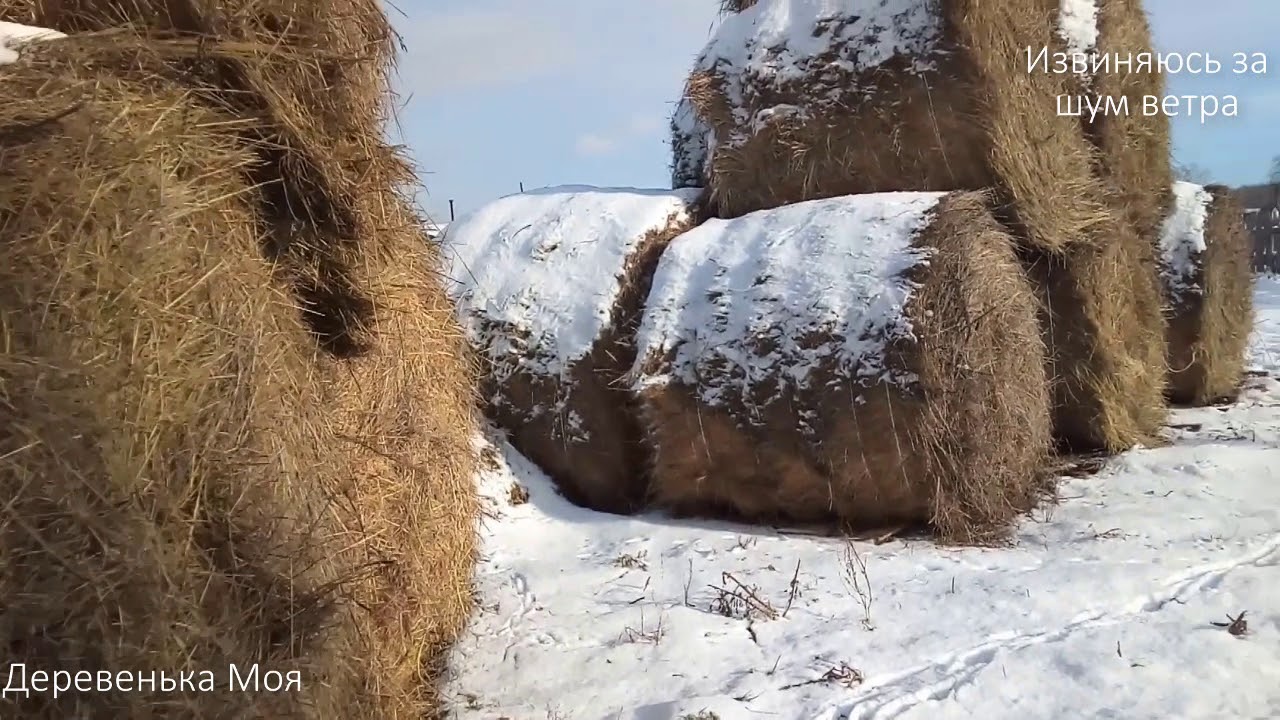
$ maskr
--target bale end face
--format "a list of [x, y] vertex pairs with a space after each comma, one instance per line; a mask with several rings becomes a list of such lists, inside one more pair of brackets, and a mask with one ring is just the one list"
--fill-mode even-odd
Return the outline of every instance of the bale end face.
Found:
[[654, 270], [667, 243], [694, 223], [696, 190], [650, 191], [572, 187], [555, 188], [505, 199], [451, 225], [444, 239], [445, 256], [454, 258], [450, 275], [462, 281], [453, 290], [482, 366], [481, 394], [485, 414], [508, 434], [513, 446], [543, 468], [570, 502], [596, 510], [624, 514], [640, 510], [645, 500], [647, 455], [629, 391], [621, 380], [635, 359], [635, 331]]
[[[1048, 398], [1034, 301], [1009, 243], [976, 194], [934, 195], [926, 224], [884, 235], [885, 227], [864, 223], [855, 231], [840, 218], [884, 210], [890, 196], [849, 197], [803, 203], [706, 225], [676, 240], [660, 268], [646, 313], [635, 375], [655, 456], [651, 491], [655, 503], [679, 514], [726, 515], [756, 521], [836, 522], [857, 528], [916, 522], [931, 522], [943, 538], [959, 542], [984, 542], [1000, 537], [1016, 513], [1029, 507], [1038, 495], [1049, 442]], [[861, 258], [868, 267], [845, 267], [843, 275], [882, 278], [889, 298], [899, 289], [909, 296], [904, 309], [852, 301], [836, 323], [824, 322], [833, 302], [815, 286], [778, 288], [779, 279], [803, 276], [785, 261], [788, 251], [800, 252], [818, 264], [847, 265], [860, 243], [882, 247], [903, 242], [905, 254]], [[826, 256], [815, 236], [839, 237]], [[751, 318], [775, 318], [769, 326], [751, 325]], [[717, 332], [745, 322], [748, 326], [727, 334]], [[710, 308], [688, 300], [707, 296]]]

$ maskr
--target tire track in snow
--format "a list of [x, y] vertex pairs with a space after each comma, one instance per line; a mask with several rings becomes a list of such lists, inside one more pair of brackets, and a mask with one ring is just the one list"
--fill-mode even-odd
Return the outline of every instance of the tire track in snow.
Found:
[[1238, 558], [1200, 566], [1166, 581], [1161, 590], [1117, 609], [1082, 613], [1061, 629], [1027, 633], [1003, 633], [967, 650], [944, 655], [930, 662], [895, 673], [878, 680], [853, 701], [844, 703], [838, 717], [850, 720], [883, 720], [896, 717], [922, 703], [945, 699], [972, 680], [993, 661], [1001, 650], [1017, 651], [1028, 647], [1063, 641], [1077, 631], [1112, 625], [1160, 611], [1185, 597], [1217, 587], [1227, 575], [1236, 569], [1247, 566], [1266, 567], [1280, 564], [1280, 535], [1276, 535], [1257, 549]]

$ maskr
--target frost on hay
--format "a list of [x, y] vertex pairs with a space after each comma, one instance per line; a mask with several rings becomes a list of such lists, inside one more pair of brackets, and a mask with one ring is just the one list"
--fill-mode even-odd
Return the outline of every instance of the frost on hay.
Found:
[[1227, 188], [1179, 182], [1172, 187], [1174, 202], [1161, 234], [1162, 274], [1170, 316], [1166, 331], [1167, 355], [1169, 369], [1167, 395], [1178, 404], [1203, 405], [1234, 397], [1243, 374], [1248, 337], [1253, 325], [1253, 275], [1251, 265], [1252, 244], [1239, 204]]
[[637, 337], [637, 361], [632, 373], [655, 454], [651, 494], [658, 505], [684, 514], [727, 514], [752, 520], [839, 521], [857, 525], [899, 521], [932, 521], [947, 538], [971, 541], [995, 536], [1013, 513], [1029, 504], [1049, 438], [1047, 385], [1034, 297], [1017, 265], [1009, 236], [994, 222], [978, 193], [889, 193], [809, 201], [726, 220], [711, 220], [675, 239], [660, 261]]
[[502, 198], [451, 224], [441, 240], [459, 316], [469, 342], [482, 361], [482, 400], [489, 418], [509, 432], [516, 447], [544, 468], [571, 501], [596, 509], [618, 512], [634, 511], [642, 500], [644, 459], [627, 391], [617, 381], [634, 360], [634, 328], [656, 259], [669, 239], [692, 223], [692, 207], [700, 192], [695, 189], [668, 191], [571, 186], [533, 191]]

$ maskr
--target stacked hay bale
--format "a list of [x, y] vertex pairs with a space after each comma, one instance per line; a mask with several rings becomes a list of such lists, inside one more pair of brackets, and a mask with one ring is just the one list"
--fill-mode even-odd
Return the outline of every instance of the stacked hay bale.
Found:
[[706, 223], [674, 240], [659, 264], [638, 336], [639, 356], [633, 374], [655, 455], [651, 495], [657, 505], [682, 514], [726, 513], [752, 520], [813, 522], [831, 520], [857, 527], [929, 522], [946, 541], [983, 542], [1002, 536], [1014, 515], [1029, 508], [1042, 489], [1037, 478], [1050, 449], [1050, 408], [1034, 296], [1014, 254], [1012, 241], [991, 216], [980, 193], [888, 193], [815, 200]]
[[[678, 118], [673, 139], [677, 167], [691, 166], [678, 179], [700, 178], [708, 187], [711, 210], [723, 218], [798, 201], [849, 194], [903, 190], [993, 189], [997, 216], [1017, 233], [1022, 257], [1040, 292], [1052, 366], [1056, 435], [1071, 447], [1119, 450], [1153, 437], [1163, 419], [1162, 318], [1153, 238], [1144, 237], [1127, 212], [1109, 201], [1109, 177], [1127, 177], [1129, 163], [1107, 176], [1094, 170], [1100, 155], [1077, 118], [1057, 114], [1057, 98], [1077, 90], [1077, 77], [1029, 70], [1027, 49], [1067, 50], [1072, 33], [1059, 20], [1059, 0], [1014, 3], [971, 0], [819, 3], [809, 0], [760, 0], [727, 17], [699, 59], [686, 90], [696, 118]], [[1134, 38], [1113, 34], [1095, 43], [1117, 51]], [[1120, 137], [1131, 128], [1114, 126], [1105, 137]]]
[[[382, 126], [324, 119], [324, 108], [279, 98], [325, 98], [324, 85], [290, 88], [290, 77], [360, 78], [347, 61], [287, 45], [274, 56], [251, 38], [173, 34], [148, 39], [121, 29], [32, 46], [18, 63], [0, 68], [0, 149], [7, 169], [0, 183], [0, 229], [9, 263], [0, 296], [6, 339], [1, 358], [0, 478], [9, 499], [3, 518], [3, 630], [12, 660], [36, 670], [211, 672], [216, 692], [100, 692], [4, 696], [3, 716], [349, 718], [421, 716], [434, 708], [433, 664], [466, 617], [473, 546], [471, 389], [458, 331], [413, 213], [398, 189], [410, 169], [380, 138]], [[79, 2], [35, 5], [70, 32], [131, 21], [167, 27], [136, 6]], [[256, 662], [263, 673], [300, 671], [301, 688], [286, 692], [232, 692], [228, 665], [246, 675]], [[386, 103], [375, 84], [353, 117], [373, 118]], [[274, 88], [245, 81], [234, 69], [274, 72]], [[284, 17], [257, 16], [263, 26], [289, 27]]]
[[1167, 329], [1169, 375], [1167, 392], [1171, 401], [1181, 404], [1204, 405], [1235, 397], [1243, 374], [1248, 340], [1253, 324], [1253, 276], [1251, 266], [1251, 239], [1244, 225], [1242, 207], [1226, 187], [1177, 182], [1172, 186], [1173, 206], [1161, 233], [1162, 272], [1170, 316]]
[[670, 239], [692, 225], [697, 192], [558, 187], [505, 197], [449, 225], [442, 242], [462, 322], [483, 365], [481, 388], [486, 414], [495, 424], [507, 430], [514, 446], [544, 469], [571, 502], [597, 510], [628, 514], [645, 503], [647, 454], [630, 394], [622, 379], [636, 357], [634, 334], [655, 266]]

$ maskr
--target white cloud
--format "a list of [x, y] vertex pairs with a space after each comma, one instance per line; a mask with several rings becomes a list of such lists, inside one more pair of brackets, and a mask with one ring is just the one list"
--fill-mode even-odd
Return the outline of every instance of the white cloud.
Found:
[[646, 136], [654, 134], [660, 131], [666, 124], [663, 117], [652, 113], [636, 114], [629, 120], [627, 129], [630, 134], [637, 136]]
[[530, 5], [515, 5], [509, 8], [476, 10], [412, 15], [396, 23], [403, 33], [407, 49], [400, 62], [399, 73], [402, 86], [409, 91], [427, 94], [507, 86], [535, 77], [552, 73], [574, 62], [577, 48], [571, 37], [560, 27], [547, 21], [542, 13], [530, 12]]
[[618, 148], [618, 141], [614, 138], [595, 133], [590, 133], [581, 136], [576, 140], [575, 151], [580, 155], [590, 157], [596, 157], [613, 153]]
[[594, 132], [578, 137], [574, 148], [579, 155], [593, 157], [611, 154], [624, 144], [637, 139], [646, 139], [658, 134], [665, 125], [665, 120], [662, 116], [652, 113], [640, 113], [632, 116], [620, 127], [608, 132]]

